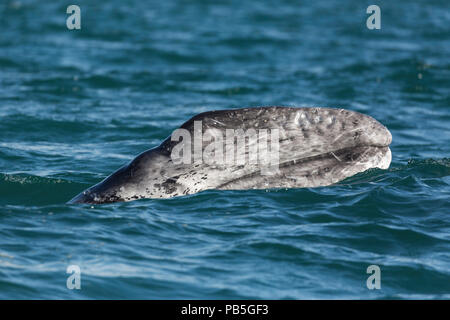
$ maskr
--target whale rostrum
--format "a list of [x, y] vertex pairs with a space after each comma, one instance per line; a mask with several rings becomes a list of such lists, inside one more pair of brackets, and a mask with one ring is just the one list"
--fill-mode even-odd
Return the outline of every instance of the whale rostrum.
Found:
[[196, 115], [177, 129], [157, 147], [144, 152], [102, 181], [74, 197], [69, 203], [106, 203], [135, 200], [143, 198], [168, 198], [191, 194], [210, 189], [226, 190], [316, 187], [332, 185], [346, 178], [371, 168], [387, 169], [391, 161], [391, 152], [389, 148], [392, 138], [388, 129], [371, 117], [354, 111], [329, 108], [263, 107], [223, 110], [206, 112]]

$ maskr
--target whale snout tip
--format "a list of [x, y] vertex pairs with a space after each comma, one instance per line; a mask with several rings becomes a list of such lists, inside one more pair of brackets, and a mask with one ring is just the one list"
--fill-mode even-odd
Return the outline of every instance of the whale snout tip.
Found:
[[392, 139], [393, 139], [391, 132], [388, 129], [388, 128], [383, 125], [382, 124], [384, 131], [383, 129], [384, 133], [384, 146], [388, 146], [392, 143]]
[[389, 146], [392, 142], [392, 136], [391, 132], [387, 129], [387, 127], [382, 124], [381, 123], [374, 119], [372, 120], [375, 122], [372, 126], [372, 130], [365, 130], [365, 134], [368, 138], [368, 140], [372, 146], [373, 145], [382, 147], [386, 147]]
[[386, 133], [387, 134], [386, 139], [387, 139], [386, 144], [389, 145], [392, 143], [392, 135], [390, 131], [385, 127]]
[[390, 131], [384, 125], [380, 124], [380, 126], [379, 130], [375, 130], [374, 133], [376, 135], [375, 139], [378, 143], [377, 142], [378, 145], [387, 147], [388, 146], [392, 143], [392, 135]]

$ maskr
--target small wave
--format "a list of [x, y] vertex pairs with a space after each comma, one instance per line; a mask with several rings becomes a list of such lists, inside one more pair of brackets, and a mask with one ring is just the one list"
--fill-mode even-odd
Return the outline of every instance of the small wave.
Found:
[[0, 173], [0, 193], [2, 196], [0, 199], [1, 204], [41, 205], [65, 203], [79, 191], [87, 187], [88, 185], [60, 178], [52, 177], [43, 177], [25, 174], [8, 174]]
[[450, 168], [450, 158], [446, 158], [438, 159], [428, 158], [430, 159], [421, 159], [423, 160], [415, 159], [409, 159], [408, 162], [408, 166], [427, 165], [436, 165], [443, 166], [449, 168]]
[[429, 158], [427, 159], [408, 159], [407, 164], [398, 167], [394, 167], [389, 171], [393, 172], [397, 171], [410, 173], [411, 172], [420, 177], [433, 178], [440, 178], [445, 177], [450, 175], [450, 158], [446, 158], [438, 159]]

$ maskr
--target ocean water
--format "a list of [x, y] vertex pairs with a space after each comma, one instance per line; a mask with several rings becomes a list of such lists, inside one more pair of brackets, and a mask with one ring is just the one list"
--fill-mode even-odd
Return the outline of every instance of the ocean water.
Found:
[[[66, 29], [66, 2], [45, 0], [1, 0], [0, 7], [0, 299], [321, 299], [450, 298], [450, 6], [447, 0], [401, 1], [205, 1], [201, 0], [179, 1], [72, 1], [81, 7], [81, 30]], [[99, 181], [143, 151], [156, 146], [187, 119], [203, 111], [266, 105], [341, 107], [371, 115], [389, 128], [393, 136], [391, 167], [387, 170], [368, 170], [329, 188], [246, 191], [207, 191], [194, 195], [164, 200], [145, 200], [104, 205], [66, 205], [74, 195]], [[366, 8], [373, 3], [381, 7], [381, 30], [368, 30]], [[381, 289], [369, 290], [366, 285], [369, 265], [379, 265], [381, 272]], [[81, 271], [81, 290], [66, 288], [69, 265], [78, 265]]]

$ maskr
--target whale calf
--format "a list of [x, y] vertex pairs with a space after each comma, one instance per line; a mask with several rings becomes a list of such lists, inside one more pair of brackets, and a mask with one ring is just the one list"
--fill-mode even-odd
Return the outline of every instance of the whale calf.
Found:
[[135, 200], [145, 198], [168, 198], [192, 194], [209, 189], [230, 190], [315, 187], [332, 185], [346, 178], [371, 168], [387, 169], [391, 161], [391, 152], [389, 148], [392, 138], [387, 128], [371, 117], [354, 111], [330, 108], [304, 108], [275, 106], [211, 111], [198, 114], [186, 122], [158, 146], [142, 153], [102, 181], [74, 197], [69, 203], [85, 203], [96, 204]]

